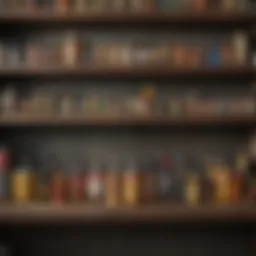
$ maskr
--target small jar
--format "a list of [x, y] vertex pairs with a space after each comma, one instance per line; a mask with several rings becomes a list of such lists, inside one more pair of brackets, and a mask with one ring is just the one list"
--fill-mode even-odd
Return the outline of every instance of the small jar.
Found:
[[107, 207], [111, 208], [116, 207], [120, 204], [121, 204], [120, 191], [121, 193], [121, 174], [119, 169], [117, 165], [116, 164], [112, 164], [107, 170], [106, 177], [105, 175], [106, 196], [105, 200], [106, 204]]
[[61, 171], [54, 171], [51, 178], [51, 199], [53, 203], [58, 204], [63, 204], [66, 200], [67, 193], [66, 188], [67, 190], [67, 181], [65, 176], [63, 172]]
[[122, 184], [123, 190], [123, 201], [124, 205], [131, 206], [135, 206], [138, 204], [139, 198], [139, 177], [137, 167], [134, 163], [130, 163], [126, 168], [123, 173], [123, 180]]
[[19, 203], [28, 203], [32, 201], [33, 191], [32, 192], [33, 186], [33, 176], [30, 168], [25, 166], [17, 169], [12, 173], [11, 178], [11, 192], [13, 201]]
[[89, 169], [86, 176], [86, 184], [85, 188], [86, 190], [85, 192], [87, 201], [92, 204], [98, 204], [103, 202], [104, 198], [105, 191], [104, 176], [103, 171], [99, 163], [97, 162], [93, 162], [89, 168]]

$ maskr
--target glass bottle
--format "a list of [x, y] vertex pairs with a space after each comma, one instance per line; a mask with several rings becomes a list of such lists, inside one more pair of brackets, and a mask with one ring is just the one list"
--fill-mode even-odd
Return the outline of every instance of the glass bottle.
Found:
[[195, 173], [191, 173], [187, 175], [185, 183], [185, 188], [184, 186], [185, 192], [184, 190], [186, 204], [193, 206], [197, 205], [200, 203], [201, 199], [201, 189], [200, 178], [199, 174]]
[[247, 34], [243, 31], [238, 31], [234, 34], [233, 39], [233, 44], [235, 60], [237, 65], [245, 65], [247, 60], [248, 46], [248, 38]]
[[65, 36], [63, 40], [62, 51], [62, 64], [69, 67], [73, 67], [77, 65], [80, 51], [80, 45], [77, 33], [72, 31], [73, 32], [70, 32]]
[[107, 169], [106, 176], [105, 176], [106, 196], [105, 200], [106, 204], [106, 206], [110, 208], [115, 207], [117, 207], [121, 202], [120, 194], [121, 190], [121, 177], [119, 168], [118, 164], [115, 163], [117, 162], [114, 162], [110, 164], [110, 165]]
[[142, 172], [141, 187], [140, 191], [141, 190], [140, 194], [141, 196], [141, 201], [144, 203], [153, 203], [157, 198], [157, 176], [157, 167], [156, 160], [155, 162], [152, 158], [151, 160], [146, 162], [142, 167]]
[[16, 113], [17, 99], [17, 95], [16, 91], [13, 87], [9, 86], [2, 92], [0, 99], [0, 103], [1, 111], [2, 115], [7, 116], [8, 116], [12, 115]]
[[122, 182], [123, 188], [123, 201], [124, 205], [131, 206], [135, 206], [138, 204], [139, 198], [139, 179], [137, 167], [135, 163], [134, 162], [130, 162], [125, 169], [123, 173], [123, 184]]
[[235, 165], [235, 169], [233, 173], [232, 172], [231, 189], [231, 194], [230, 198], [232, 203], [240, 203], [242, 200], [244, 195], [245, 189], [245, 175], [248, 169], [248, 156], [244, 153], [239, 153], [241, 154], [237, 154], [236, 159]]
[[92, 161], [88, 170], [86, 177], [86, 188], [85, 186], [86, 192], [86, 198], [89, 203], [95, 204], [102, 203], [104, 199], [105, 190], [104, 177], [102, 168], [101, 164], [97, 161]]
[[21, 165], [16, 169], [15, 169], [11, 176], [11, 192], [13, 201], [19, 203], [28, 203], [32, 201], [33, 191], [32, 192], [33, 186], [33, 177], [31, 167], [28, 165]]
[[71, 172], [69, 176], [69, 197], [70, 201], [75, 203], [82, 202], [82, 201], [84, 197], [84, 183], [83, 185], [84, 180], [84, 176], [83, 176], [81, 168], [77, 165], [73, 165], [70, 170], [71, 170]]
[[55, 169], [51, 176], [51, 199], [53, 203], [58, 204], [62, 204], [66, 201], [67, 191], [66, 192], [67, 186], [67, 181], [63, 171], [59, 168], [57, 169]]

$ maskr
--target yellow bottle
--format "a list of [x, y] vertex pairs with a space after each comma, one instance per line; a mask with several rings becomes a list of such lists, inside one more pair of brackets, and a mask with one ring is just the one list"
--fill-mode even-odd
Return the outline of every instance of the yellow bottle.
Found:
[[32, 194], [33, 180], [33, 176], [29, 169], [23, 168], [25, 169], [19, 169], [14, 172], [11, 177], [11, 186], [12, 198], [14, 202], [23, 203], [27, 203], [31, 201], [32, 200], [33, 192]]
[[123, 200], [125, 205], [133, 206], [137, 205], [139, 197], [139, 182], [138, 173], [135, 165], [130, 165], [125, 171], [123, 175]]

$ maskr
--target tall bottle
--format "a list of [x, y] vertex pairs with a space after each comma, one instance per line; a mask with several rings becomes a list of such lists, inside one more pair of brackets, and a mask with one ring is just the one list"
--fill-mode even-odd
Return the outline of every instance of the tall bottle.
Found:
[[233, 39], [233, 45], [235, 60], [237, 65], [245, 65], [247, 61], [248, 47], [248, 38], [247, 34], [243, 31], [238, 31], [234, 34]]
[[138, 204], [139, 200], [139, 176], [136, 163], [132, 161], [128, 163], [123, 173], [123, 183], [122, 181], [123, 189], [123, 201], [124, 205], [131, 206], [135, 206]]

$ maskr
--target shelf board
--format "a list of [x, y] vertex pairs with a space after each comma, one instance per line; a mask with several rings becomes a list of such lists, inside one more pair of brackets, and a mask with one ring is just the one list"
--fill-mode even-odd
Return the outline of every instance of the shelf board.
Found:
[[107, 77], [183, 77], [227, 77], [256, 76], [256, 68], [247, 66], [241, 67], [237, 66], [229, 67], [220, 67], [192, 68], [186, 67], [182, 68], [172, 67], [160, 67], [158, 66], [154, 67], [152, 66], [146, 67], [87, 67], [77, 66], [72, 68], [59, 67], [39, 68], [4, 68], [0, 68], [0, 77], [5, 77], [16, 78], [21, 77], [25, 78], [36, 77], [52, 77], [75, 76], [98, 77], [106, 78]]
[[235, 12], [208, 11], [202, 12], [185, 11], [180, 13], [151, 12], [133, 13], [116, 13], [112, 12], [100, 13], [75, 13], [71, 11], [66, 13], [56, 13], [48, 11], [27, 11], [23, 12], [6, 12], [0, 13], [0, 23], [47, 23], [81, 23], [94, 24], [92, 23], [101, 24], [133, 24], [144, 23], [177, 24], [205, 23], [212, 24], [216, 23], [229, 24], [253, 24], [256, 20], [256, 13], [248, 12], [237, 13]]
[[126, 117], [93, 117], [89, 118], [81, 117], [42, 117], [22, 116], [4, 117], [0, 118], [0, 126], [56, 126], [60, 125], [65, 126], [205, 126], [216, 126], [242, 126], [240, 127], [255, 125], [256, 123], [256, 118], [249, 116], [248, 117], [244, 116], [216, 117], [205, 116], [193, 116], [182, 117], [170, 119], [163, 117]]
[[230, 222], [247, 222], [256, 221], [256, 206], [251, 205], [243, 206], [210, 206], [190, 207], [182, 205], [160, 205], [129, 207], [119, 207], [110, 209], [100, 206], [72, 205], [37, 204], [18, 205], [8, 204], [10, 205], [1, 205], [0, 210], [0, 224], [23, 224], [27, 223], [44, 224], [60, 224], [89, 223], [87, 224], [98, 223], [132, 223], [136, 222], [141, 223], [168, 222], [213, 222], [217, 221]]

